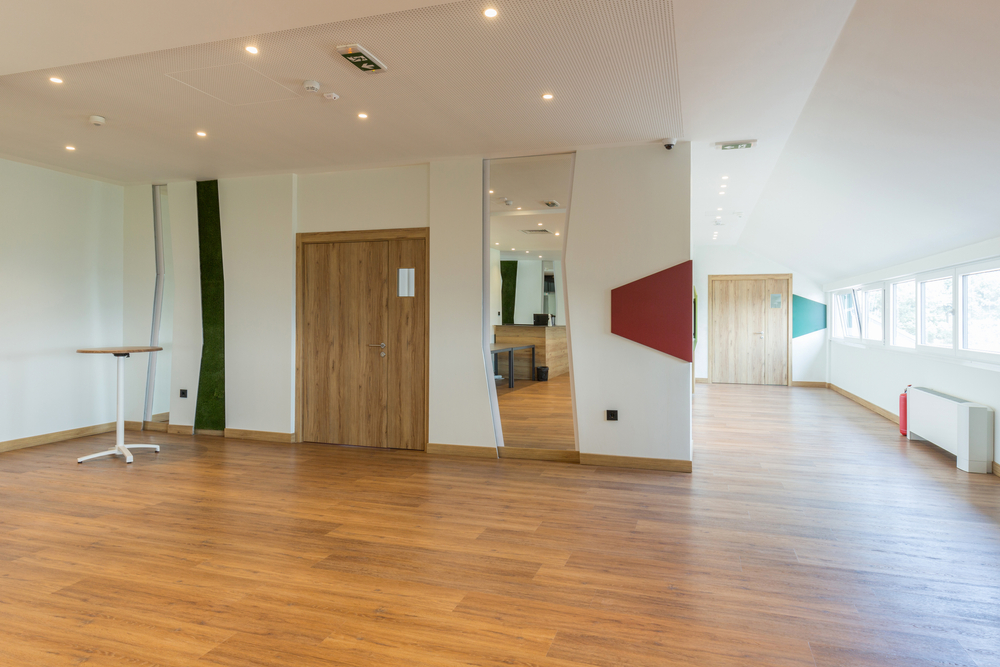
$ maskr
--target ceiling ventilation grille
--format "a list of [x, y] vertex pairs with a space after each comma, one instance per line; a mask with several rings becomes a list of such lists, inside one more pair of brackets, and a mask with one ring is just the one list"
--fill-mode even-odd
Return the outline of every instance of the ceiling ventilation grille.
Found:
[[522, 232], [531, 235], [548, 234], [552, 233], [546, 229], [523, 229]]

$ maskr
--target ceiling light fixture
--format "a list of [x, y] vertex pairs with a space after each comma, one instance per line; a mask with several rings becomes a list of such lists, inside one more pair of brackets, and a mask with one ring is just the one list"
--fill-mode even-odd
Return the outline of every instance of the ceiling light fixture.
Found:
[[493, 18], [497, 16], [498, 13], [496, 9], [492, 8], [489, 8], [484, 11], [484, 15], [489, 18]]
[[724, 180], [729, 178], [729, 176], [722, 176], [723, 181]]
[[537, 257], [541, 259], [543, 257], [540, 255]]
[[245, 50], [250, 53], [252, 54], [256, 54], [259, 52], [258, 51], [257, 47], [251, 46], [247, 46]]
[[494, 244], [496, 245], [500, 245], [498, 241], [497, 243]]
[[522, 207], [517, 207], [517, 210], [522, 210]]
[[724, 191], [720, 191], [719, 194], [720, 195], [724, 195], [725, 193]]
[[540, 222], [536, 224], [538, 224], [538, 226], [543, 226], [544, 223]]
[[555, 231], [555, 236], [559, 236], [560, 234], [561, 233], [557, 231], [556, 233]]
[[529, 254], [530, 251], [525, 251], [526, 254]]
[[365, 119], [369, 116], [365, 113], [360, 113], [359, 112], [358, 117], [362, 119]]
[[71, 146], [69, 145], [64, 148], [68, 151], [74, 151], [77, 149], [73, 146]]
[[719, 211], [721, 211], [724, 209], [720, 207], [721, 208], [716, 209]]
[[489, 193], [492, 194], [495, 192], [493, 190], [489, 190]]
[[513, 248], [510, 250], [514, 251], [517, 249]]
[[199, 131], [195, 134], [199, 137], [206, 137], [207, 135], [207, 133], [203, 131]]
[[544, 100], [549, 100], [553, 99], [553, 95], [547, 93], [542, 96]]
[[54, 83], [60, 84], [63, 83], [63, 80], [57, 77], [50, 77], [49, 80]]

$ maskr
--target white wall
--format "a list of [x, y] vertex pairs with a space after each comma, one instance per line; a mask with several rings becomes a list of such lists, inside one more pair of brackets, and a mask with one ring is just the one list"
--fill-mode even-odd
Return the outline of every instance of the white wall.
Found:
[[483, 348], [483, 192], [483, 163], [478, 157], [430, 163], [429, 205], [431, 234], [430, 259], [430, 407], [429, 439], [431, 443], [479, 446], [496, 446], [488, 383], [493, 381], [487, 376]]
[[295, 218], [297, 203], [297, 178], [295, 174], [219, 180], [219, 191], [225, 282], [226, 428], [288, 433], [294, 432], [295, 296]]
[[514, 324], [529, 325], [534, 323], [534, 314], [543, 312], [543, 271], [542, 260], [518, 260], [517, 265], [514, 312]]
[[428, 163], [404, 167], [299, 175], [299, 210], [298, 233], [343, 230], [361, 230], [424, 227], [428, 226], [429, 168]]
[[[575, 391], [580, 452], [680, 460], [691, 460], [691, 367], [688, 363], [610, 333], [610, 290], [690, 259], [690, 144], [682, 143], [669, 153], [659, 145], [581, 150], [577, 153], [565, 259], [573, 383]], [[605, 422], [605, 409], [619, 409], [619, 422]]]
[[[169, 184], [170, 229], [174, 300], [173, 304], [172, 341], [169, 404], [171, 426], [193, 426], [195, 416], [203, 341], [202, 328], [200, 266], [196, 182], [191, 181]], [[188, 398], [180, 398], [180, 389], [188, 390]]]
[[[878, 345], [868, 345], [858, 342], [845, 342], [835, 339], [830, 342], [829, 363], [830, 382], [898, 416], [898, 397], [907, 385], [922, 386], [986, 405], [1000, 413], [1000, 363], [982, 363], [906, 350], [897, 350]], [[844, 278], [824, 286], [828, 291], [887, 280], [964, 263], [1000, 256], [1000, 237], [929, 256], [862, 275]], [[1000, 463], [1000, 430], [995, 426], [994, 460]]]
[[124, 192], [123, 187], [0, 159], [0, 375], [0, 442], [115, 421], [116, 372], [114, 358], [109, 355], [82, 355], [75, 352], [77, 348], [121, 345], [123, 330], [123, 238]]
[[492, 248], [489, 250], [490, 256], [490, 324], [494, 326], [502, 324], [502, 283], [500, 251]]
[[553, 269], [555, 285], [556, 305], [556, 324], [562, 326], [566, 324], [565, 317], [566, 317], [564, 285], [562, 263], [560, 259], [553, 261]]
[[[826, 303], [826, 296], [821, 286], [809, 277], [748, 249], [737, 246], [695, 246], [694, 251], [694, 282], [698, 295], [698, 343], [695, 350], [695, 377], [706, 378], [708, 374], [708, 350], [709, 344], [708, 275], [787, 273], [793, 274], [792, 283], [793, 293], [820, 303]], [[827, 333], [825, 329], [792, 339], [792, 369], [793, 381], [826, 382], [826, 361]]]

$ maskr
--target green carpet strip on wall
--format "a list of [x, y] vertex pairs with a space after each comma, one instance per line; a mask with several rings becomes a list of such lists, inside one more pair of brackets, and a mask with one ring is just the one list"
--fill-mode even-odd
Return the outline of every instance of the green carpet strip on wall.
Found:
[[225, 323], [224, 278], [218, 181], [197, 182], [197, 197], [202, 305], [203, 343], [195, 419], [195, 429], [215, 430], [221, 431], [225, 429]]
[[501, 300], [502, 324], [514, 324], [514, 319], [515, 298], [516, 290], [517, 271], [518, 261], [500, 261], [501, 273]]
[[792, 311], [793, 323], [793, 338], [798, 337], [827, 328], [827, 305], [797, 295], [793, 295]]

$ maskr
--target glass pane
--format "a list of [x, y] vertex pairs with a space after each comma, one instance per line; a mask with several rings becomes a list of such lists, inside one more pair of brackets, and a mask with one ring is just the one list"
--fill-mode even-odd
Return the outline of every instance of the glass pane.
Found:
[[953, 342], [953, 319], [952, 278], [948, 277], [921, 283], [922, 311], [922, 329], [921, 344], [939, 347], [951, 347]]
[[963, 276], [963, 291], [965, 304], [964, 313], [964, 349], [1000, 353], [1000, 269], [985, 272]]
[[884, 333], [883, 324], [883, 289], [876, 289], [865, 292], [865, 317], [864, 338], [871, 340], [882, 341]]
[[915, 281], [893, 284], [893, 312], [892, 343], [897, 346], [908, 347], [915, 347], [916, 333], [916, 314]]
[[848, 338], [860, 338], [860, 327], [855, 302], [854, 292], [847, 292], [836, 296], [838, 296], [844, 331], [844, 336]]

